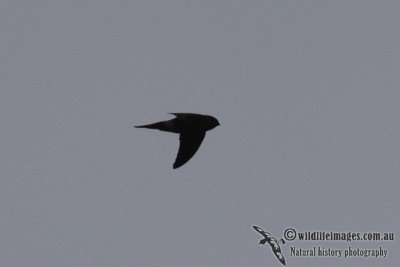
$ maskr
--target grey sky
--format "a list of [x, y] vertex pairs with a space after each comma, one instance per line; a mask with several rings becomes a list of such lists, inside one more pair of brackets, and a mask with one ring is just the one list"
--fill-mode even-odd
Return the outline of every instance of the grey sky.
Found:
[[[398, 245], [399, 226], [400, 92], [400, 2], [394, 1], [231, 1], [122, 1], [88, 0], [54, 1], [46, 0], [6, 1], [0, 3], [0, 178], [0, 266], [192, 266], [196, 267], [233, 266], [281, 266], [268, 248], [256, 245], [262, 237], [251, 228], [255, 223], [279, 238], [287, 226], [301, 231], [396, 232], [396, 240], [391, 242], [289, 242], [281, 248], [289, 266], [396, 266], [400, 260]], [[222, 125], [209, 132], [198, 152], [187, 164], [176, 170], [172, 169], [178, 147], [178, 135], [135, 128], [131, 126], [172, 118], [167, 112], [192, 112], [214, 115]], [[289, 256], [292, 246], [303, 248], [317, 246], [336, 248], [386, 248], [390, 253], [385, 259], [359, 258], [346, 259], [299, 257]]]

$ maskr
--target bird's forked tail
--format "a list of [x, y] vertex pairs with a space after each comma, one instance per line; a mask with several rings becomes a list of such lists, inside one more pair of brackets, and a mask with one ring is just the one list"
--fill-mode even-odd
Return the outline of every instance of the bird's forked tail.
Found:
[[157, 129], [163, 131], [174, 132], [172, 126], [173, 126], [171, 121], [161, 121], [156, 123], [144, 125], [135, 126], [133, 127], [140, 128]]

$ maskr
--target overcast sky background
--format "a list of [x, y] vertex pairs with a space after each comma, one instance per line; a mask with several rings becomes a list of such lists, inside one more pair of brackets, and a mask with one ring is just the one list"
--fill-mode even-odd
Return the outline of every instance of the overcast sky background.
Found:
[[[179, 0], [168, 1], [44, 0], [3, 1], [0, 6], [0, 266], [21, 266], [208, 266], [282, 266], [274, 257], [270, 248], [256, 245], [261, 237], [251, 226], [258, 225], [280, 238], [285, 228], [292, 227], [299, 231], [394, 232], [399, 236], [400, 112], [400, 1], [333, 1], [239, 0], [201, 1]], [[397, 242], [289, 242], [281, 248], [289, 266], [398, 266], [400, 256]], [[197, 154], [183, 167], [172, 170], [178, 147], [178, 135], [131, 127], [172, 118], [167, 112], [190, 112], [214, 115], [222, 124], [208, 133]], [[290, 257], [290, 247], [308, 248], [314, 246], [333, 248], [384, 248], [390, 251], [386, 259], [356, 258], [351, 259]]]

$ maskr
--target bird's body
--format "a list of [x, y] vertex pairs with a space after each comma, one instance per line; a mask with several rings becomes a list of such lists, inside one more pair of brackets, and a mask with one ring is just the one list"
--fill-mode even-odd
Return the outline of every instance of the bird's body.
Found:
[[180, 145], [176, 160], [173, 166], [174, 169], [178, 168], [183, 165], [192, 158], [200, 146], [205, 136], [206, 132], [214, 128], [219, 125], [218, 120], [212, 116], [199, 114], [189, 113], [170, 113], [176, 116], [176, 118], [169, 120], [146, 125], [136, 126], [134, 127], [139, 128], [143, 128], [156, 129], [169, 132], [176, 133], [180, 134]]
[[284, 257], [281, 251], [279, 244], [280, 243], [284, 244], [286, 242], [282, 239], [279, 240], [279, 241], [268, 232], [265, 231], [261, 228], [257, 226], [253, 226], [253, 227], [256, 231], [262, 235], [263, 235], [264, 239], [259, 240], [259, 244], [263, 245], [267, 243], [271, 246], [273, 252], [279, 261], [284, 265], [286, 265], [286, 262]]

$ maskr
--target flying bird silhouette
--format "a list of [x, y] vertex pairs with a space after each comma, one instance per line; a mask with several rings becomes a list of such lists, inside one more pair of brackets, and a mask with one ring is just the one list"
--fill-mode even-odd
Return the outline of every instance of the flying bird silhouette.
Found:
[[261, 239], [259, 242], [259, 246], [260, 244], [265, 245], [263, 244], [268, 243], [271, 247], [273, 252], [279, 261], [284, 265], [286, 265], [285, 259], [281, 251], [279, 244], [285, 244], [285, 241], [281, 238], [279, 241], [268, 232], [264, 231], [264, 230], [257, 226], [253, 226], [254, 229], [259, 233], [264, 236], [264, 239]]
[[156, 129], [179, 134], [180, 145], [176, 159], [173, 165], [173, 169], [179, 168], [192, 158], [200, 146], [206, 134], [206, 132], [220, 125], [217, 119], [211, 116], [191, 113], [168, 113], [176, 116], [175, 118], [170, 120], [157, 122], [152, 124], [135, 126], [137, 128], [143, 128]]

